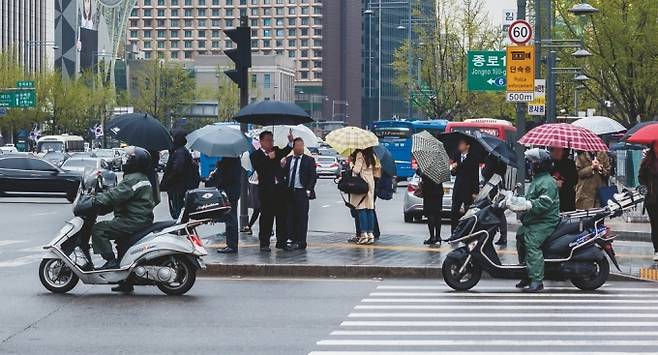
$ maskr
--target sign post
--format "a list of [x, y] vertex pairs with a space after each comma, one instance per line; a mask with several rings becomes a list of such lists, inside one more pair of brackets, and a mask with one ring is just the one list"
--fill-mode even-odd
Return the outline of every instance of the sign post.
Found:
[[35, 90], [7, 90], [3, 91], [0, 91], [0, 107], [13, 108], [32, 108], [36, 106], [36, 95]]
[[534, 99], [528, 103], [528, 115], [540, 116], [544, 116], [546, 113], [545, 99], [546, 87], [546, 79], [535, 79]]
[[507, 67], [506, 71], [507, 81], [507, 102], [526, 102], [534, 100], [534, 77], [535, 73], [534, 46], [507, 46]]
[[468, 51], [467, 80], [467, 91], [473, 92], [482, 91], [505, 91], [506, 87], [506, 75], [505, 71], [506, 65], [506, 56], [505, 51], [476, 51]]
[[35, 82], [31, 80], [20, 80], [22, 81], [17, 81], [16, 86], [18, 88], [34, 88], [35, 86]]

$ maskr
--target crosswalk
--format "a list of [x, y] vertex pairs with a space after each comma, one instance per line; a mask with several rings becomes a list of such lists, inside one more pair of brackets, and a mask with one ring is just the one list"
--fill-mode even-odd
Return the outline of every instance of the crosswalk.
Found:
[[548, 287], [544, 293], [530, 294], [498, 286], [480, 286], [469, 292], [457, 292], [440, 285], [384, 285], [379, 286], [358, 304], [340, 325], [325, 338], [317, 341], [315, 348], [309, 355], [377, 355], [386, 354], [415, 355], [497, 353], [514, 354], [637, 354], [658, 353], [658, 288], [650, 284], [642, 284], [638, 287], [618, 287], [606, 285], [596, 292], [584, 292], [572, 287]]
[[40, 262], [44, 254], [44, 252], [41, 245], [29, 245], [28, 241], [24, 240], [0, 240], [0, 269], [7, 268], [15, 268]]

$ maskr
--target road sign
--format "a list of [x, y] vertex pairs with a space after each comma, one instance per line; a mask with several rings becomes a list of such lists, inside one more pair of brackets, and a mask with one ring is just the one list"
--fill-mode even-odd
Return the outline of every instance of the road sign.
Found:
[[35, 82], [30, 80], [24, 80], [20, 81], [17, 81], [16, 86], [18, 88], [34, 88], [35, 86]]
[[[534, 46], [508, 46], [506, 55], [507, 55], [506, 61], [507, 65], [506, 70], [507, 85], [506, 89], [508, 93], [530, 93], [530, 96], [534, 96], [534, 77], [535, 71], [534, 50]], [[510, 101], [514, 103], [519, 101]]]
[[535, 79], [534, 99], [528, 103], [528, 115], [544, 116], [545, 114], [545, 79]]
[[506, 55], [505, 51], [468, 51], [467, 84], [467, 91], [505, 91], [506, 87], [506, 75], [505, 71], [506, 65]]
[[534, 93], [532, 92], [507, 92], [506, 95], [506, 101], [509, 102], [515, 103], [532, 101], [534, 97]]
[[532, 27], [527, 21], [519, 19], [515, 21], [509, 26], [508, 31], [508, 36], [510, 40], [514, 43], [519, 44], [525, 44], [531, 40], [532, 34]]
[[0, 92], [0, 107], [15, 108], [30, 108], [36, 106], [36, 95], [35, 90], [9, 90]]

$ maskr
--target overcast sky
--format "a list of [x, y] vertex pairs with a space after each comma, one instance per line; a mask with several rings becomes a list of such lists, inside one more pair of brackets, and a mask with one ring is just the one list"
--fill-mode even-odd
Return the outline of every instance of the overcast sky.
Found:
[[503, 9], [516, 9], [516, 5], [517, 1], [515, 0], [484, 0], [486, 4], [486, 8], [489, 13], [489, 16], [493, 24], [502, 24], [503, 13]]

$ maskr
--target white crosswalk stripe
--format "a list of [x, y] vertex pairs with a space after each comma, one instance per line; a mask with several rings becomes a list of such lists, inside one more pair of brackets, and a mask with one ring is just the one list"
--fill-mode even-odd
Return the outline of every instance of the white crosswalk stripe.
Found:
[[44, 252], [42, 245], [27, 246], [25, 240], [0, 240], [0, 268], [12, 268], [27, 265], [38, 262], [42, 259]]
[[489, 286], [476, 287], [475, 292], [456, 292], [444, 286], [428, 285], [379, 285], [377, 289], [364, 298], [327, 338], [319, 340], [310, 355], [365, 355], [398, 354], [417, 355], [495, 353], [516, 354], [543, 354], [658, 353], [658, 287], [621, 287], [605, 286], [595, 292], [581, 292], [571, 287], [549, 287], [544, 293], [530, 294]]

